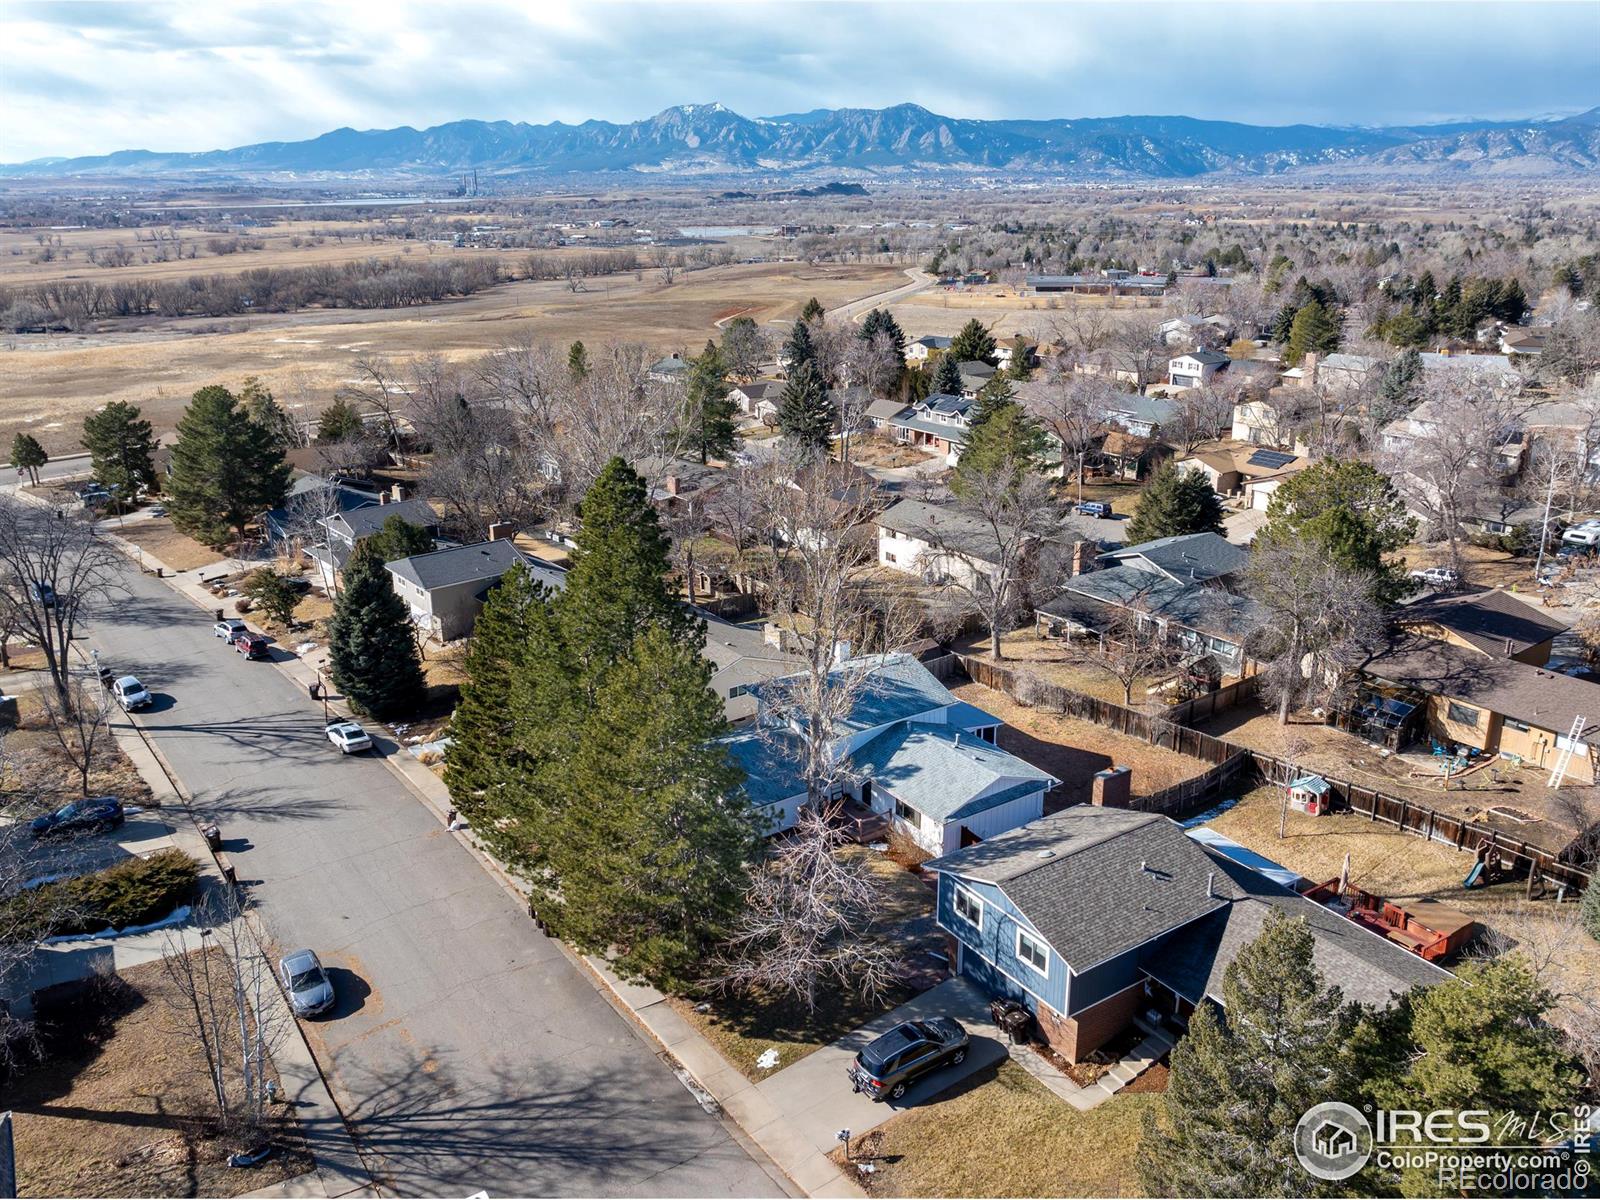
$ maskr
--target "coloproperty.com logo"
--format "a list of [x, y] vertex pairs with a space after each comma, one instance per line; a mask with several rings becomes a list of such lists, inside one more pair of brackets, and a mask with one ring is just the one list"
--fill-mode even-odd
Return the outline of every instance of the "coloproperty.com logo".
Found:
[[1293, 1141], [1297, 1161], [1309, 1175], [1331, 1183], [1349, 1179], [1371, 1163], [1380, 1171], [1423, 1170], [1437, 1178], [1442, 1193], [1582, 1194], [1589, 1184], [1589, 1149], [1599, 1119], [1585, 1106], [1566, 1113], [1496, 1114], [1483, 1110], [1362, 1109], [1342, 1102], [1325, 1102], [1309, 1108], [1296, 1125]]

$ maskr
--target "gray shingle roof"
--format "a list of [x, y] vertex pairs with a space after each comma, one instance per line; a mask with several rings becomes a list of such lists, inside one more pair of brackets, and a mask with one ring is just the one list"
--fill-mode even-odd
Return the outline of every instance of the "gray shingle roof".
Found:
[[891, 399], [880, 399], [873, 401], [866, 411], [866, 418], [876, 420], [888, 420], [898, 417], [903, 413], [909, 413], [909, 409], [899, 401]]
[[1107, 414], [1114, 419], [1131, 419], [1158, 425], [1169, 422], [1177, 411], [1177, 405], [1172, 401], [1163, 398], [1138, 395], [1119, 395], [1107, 399]]
[[1182, 582], [1201, 582], [1226, 576], [1242, 570], [1249, 560], [1249, 552], [1233, 545], [1217, 534], [1207, 532], [1169, 537], [1122, 548], [1100, 556], [1102, 560], [1139, 565], [1134, 560], [1142, 559], [1173, 579]]
[[1181, 583], [1135, 566], [1121, 566], [1072, 577], [1062, 584], [1067, 594], [1038, 608], [1048, 615], [1074, 620], [1095, 629], [1095, 612], [1081, 601], [1124, 607], [1153, 615], [1189, 629], [1238, 641], [1267, 618], [1257, 602], [1204, 584]]
[[1228, 355], [1218, 351], [1201, 349], [1183, 355], [1175, 356], [1174, 361], [1178, 358], [1187, 358], [1205, 365], [1220, 365], [1230, 361]]
[[759, 807], [789, 799], [805, 791], [804, 785], [798, 781], [799, 752], [788, 736], [780, 731], [764, 731], [748, 727], [723, 736], [718, 742], [727, 749], [732, 762], [743, 770], [746, 776], [741, 789], [751, 804]]
[[1550, 640], [1567, 629], [1568, 625], [1534, 608], [1502, 590], [1497, 589], [1465, 594], [1435, 597], [1406, 606], [1398, 611], [1397, 618], [1404, 626], [1420, 622], [1434, 623], [1459, 636], [1487, 655], [1505, 656], [1508, 641], [1513, 655]]
[[412, 524], [425, 528], [435, 528], [438, 524], [438, 515], [426, 500], [410, 499], [385, 504], [372, 502], [347, 510], [328, 519], [327, 525], [358, 541], [378, 532], [391, 517], [399, 517]]
[[1216, 890], [1229, 898], [1223, 907], [1174, 937], [1149, 948], [1141, 957], [1141, 966], [1155, 978], [1194, 1003], [1204, 995], [1222, 1001], [1224, 971], [1244, 947], [1261, 933], [1272, 909], [1306, 921], [1314, 938], [1314, 962], [1328, 983], [1339, 985], [1346, 998], [1381, 1007], [1412, 986], [1437, 984], [1451, 978], [1449, 973], [1340, 915], [1285, 888], [1260, 873], [1219, 853], [1197, 847], [1216, 868]]
[[476, 581], [491, 582], [499, 579], [514, 565], [521, 563], [537, 581], [555, 590], [565, 587], [565, 572], [544, 561], [525, 557], [510, 540], [501, 539], [442, 549], [385, 563], [390, 572], [429, 591]]
[[978, 560], [992, 562], [999, 557], [1000, 547], [993, 531], [981, 522], [955, 509], [910, 499], [897, 502], [878, 517], [877, 522], [881, 527]]
[[[1054, 786], [1056, 778], [988, 742], [947, 725], [903, 722], [877, 735], [855, 751], [851, 758], [858, 772], [926, 816], [938, 820], [957, 819], [990, 809], [1015, 797]], [[1002, 791], [979, 795], [1005, 779], [1015, 781]]]

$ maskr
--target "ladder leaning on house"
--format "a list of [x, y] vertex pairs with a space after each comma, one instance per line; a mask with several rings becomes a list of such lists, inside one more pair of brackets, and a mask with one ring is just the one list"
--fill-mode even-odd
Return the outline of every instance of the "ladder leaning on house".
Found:
[[1564, 744], [1559, 747], [1559, 752], [1547, 786], [1551, 788], [1559, 787], [1564, 779], [1575, 749], [1579, 743], [1579, 739], [1585, 730], [1587, 722], [1585, 716], [1581, 714], [1575, 717]]

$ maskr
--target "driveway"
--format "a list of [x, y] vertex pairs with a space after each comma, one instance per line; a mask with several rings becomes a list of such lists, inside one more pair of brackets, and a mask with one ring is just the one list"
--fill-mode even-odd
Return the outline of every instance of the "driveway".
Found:
[[123, 579], [130, 594], [94, 622], [91, 632], [107, 663], [136, 673], [167, 701], [137, 718], [204, 816], [219, 824], [227, 851], [278, 949], [312, 946], [334, 975], [340, 998], [331, 1017], [306, 1024], [318, 1060], [368, 1162], [386, 1187], [401, 1195], [618, 1195], [772, 1196], [782, 1191], [719, 1119], [709, 1116], [556, 944], [538, 933], [525, 914], [380, 760], [338, 756], [323, 738], [319, 711], [281, 672], [242, 660], [211, 635], [211, 618], [156, 580], [129, 568]]
[[[838, 1147], [837, 1132], [847, 1128], [857, 1135], [885, 1122], [901, 1110], [919, 1105], [961, 1079], [1008, 1056], [1004, 1035], [991, 1023], [987, 998], [968, 980], [956, 976], [757, 1084], [756, 1088], [781, 1117], [793, 1135], [810, 1143], [826, 1155]], [[953, 1016], [965, 1026], [972, 1040], [967, 1059], [960, 1065], [942, 1069], [917, 1082], [900, 1101], [876, 1102], [854, 1091], [845, 1074], [859, 1049], [902, 1021], [940, 1016]]]

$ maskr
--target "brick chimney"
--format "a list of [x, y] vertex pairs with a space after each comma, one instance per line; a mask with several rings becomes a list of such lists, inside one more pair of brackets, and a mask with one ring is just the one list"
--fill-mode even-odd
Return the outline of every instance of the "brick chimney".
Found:
[[488, 540], [492, 541], [501, 540], [510, 540], [514, 535], [514, 527], [512, 522], [494, 522], [489, 525], [488, 532]]
[[1119, 766], [1097, 772], [1092, 781], [1091, 802], [1094, 806], [1120, 808], [1128, 808], [1131, 802], [1131, 767]]
[[676, 475], [669, 475], [664, 478], [663, 483], [664, 489], [669, 496], [675, 496], [679, 495], [680, 480]]
[[391, 501], [397, 503], [402, 501], [406, 498], [404, 486], [396, 482], [391, 488]]
[[1308, 351], [1303, 355], [1301, 366], [1303, 372], [1302, 383], [1306, 386], [1315, 386], [1317, 380], [1318, 366], [1320, 355], [1313, 351]]
[[1097, 543], [1087, 540], [1078, 540], [1073, 546], [1070, 567], [1070, 574], [1075, 577], [1089, 572], [1095, 569], [1095, 563], [1097, 552]]

